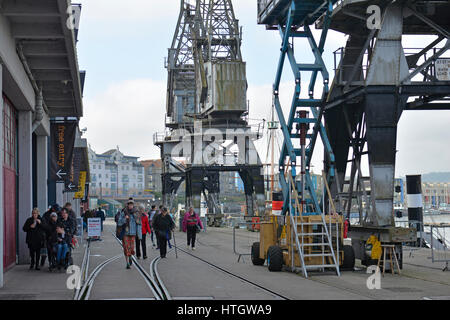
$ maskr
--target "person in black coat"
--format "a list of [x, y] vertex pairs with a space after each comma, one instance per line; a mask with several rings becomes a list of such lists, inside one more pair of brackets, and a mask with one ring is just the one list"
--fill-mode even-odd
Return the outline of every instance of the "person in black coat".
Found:
[[57, 226], [58, 216], [56, 212], [52, 212], [50, 217], [50, 221], [49, 222], [45, 224], [46, 236], [46, 240], [48, 255], [49, 258], [50, 270], [54, 269], [56, 266], [56, 253], [54, 252], [54, 248], [57, 242]]
[[106, 219], [105, 214], [101, 208], [99, 207], [97, 211], [95, 213], [95, 218], [100, 218], [101, 220], [101, 230], [103, 233], [103, 223], [105, 220]]
[[39, 209], [35, 208], [32, 212], [32, 217], [27, 219], [23, 227], [23, 231], [26, 232], [26, 242], [29, 248], [31, 260], [30, 269], [33, 269], [33, 266], [36, 270], [40, 270], [39, 266], [40, 256], [40, 251], [44, 244], [45, 235], [45, 231], [42, 220], [39, 214]]
[[46, 211], [42, 217], [44, 222], [47, 223], [50, 221], [51, 215], [54, 211], [58, 216], [60, 215], [60, 211], [61, 209], [59, 205], [58, 204], [54, 204], [47, 212]]
[[70, 217], [67, 209], [63, 208], [61, 211], [61, 216], [58, 220], [58, 223], [62, 225], [66, 234], [72, 237], [75, 235], [76, 226], [76, 222], [71, 219]]
[[160, 250], [160, 254], [161, 258], [166, 258], [167, 248], [167, 240], [170, 240], [170, 236], [175, 227], [175, 224], [169, 214], [167, 208], [163, 208], [161, 214], [155, 217], [154, 216], [153, 226], [155, 229], [157, 237]]
[[[51, 220], [51, 216], [54, 214], [60, 215], [60, 211], [61, 209], [59, 205], [55, 204], [50, 207], [50, 208], [42, 217], [42, 221], [44, 225], [45, 226], [49, 224]], [[51, 251], [49, 251], [49, 246], [46, 242], [46, 238], [44, 241], [43, 249], [44, 247], [44, 252], [41, 256], [41, 267], [43, 267], [45, 263], [47, 256], [51, 256]]]

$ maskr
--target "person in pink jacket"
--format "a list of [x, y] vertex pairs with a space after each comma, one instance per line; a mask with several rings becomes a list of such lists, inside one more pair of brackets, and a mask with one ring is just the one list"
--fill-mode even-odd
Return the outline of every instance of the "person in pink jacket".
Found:
[[197, 224], [203, 230], [203, 226], [199, 216], [197, 213], [196, 214], [191, 206], [188, 211], [185, 215], [182, 224], [183, 232], [187, 232], [187, 243], [188, 249], [191, 245], [192, 246], [192, 250], [195, 250], [195, 245], [197, 229]]

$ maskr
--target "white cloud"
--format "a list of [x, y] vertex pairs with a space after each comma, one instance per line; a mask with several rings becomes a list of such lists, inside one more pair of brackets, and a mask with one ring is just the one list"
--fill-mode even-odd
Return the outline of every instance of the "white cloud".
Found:
[[96, 95], [91, 99], [84, 99], [85, 114], [79, 126], [88, 128], [87, 135], [88, 142], [97, 153], [102, 153], [119, 145], [121, 151], [128, 155], [146, 158], [160, 158], [159, 149], [153, 145], [153, 133], [164, 131], [166, 83], [147, 79], [138, 79], [120, 83], [110, 86], [107, 90]]
[[103, 0], [78, 0], [82, 5], [82, 19], [94, 20], [98, 22], [111, 21], [115, 21], [118, 23], [142, 20], [146, 20], [149, 24], [156, 20], [163, 20], [168, 16], [172, 16], [175, 11], [178, 15], [180, 0], [129, 0], [125, 1]]

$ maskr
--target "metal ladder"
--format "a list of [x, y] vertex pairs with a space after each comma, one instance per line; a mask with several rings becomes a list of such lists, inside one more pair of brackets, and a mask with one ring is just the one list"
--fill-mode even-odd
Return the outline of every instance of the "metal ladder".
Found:
[[[292, 193], [295, 200], [295, 208], [292, 208], [292, 200], [289, 201], [290, 207], [289, 213], [291, 225], [291, 236], [295, 237], [296, 249], [299, 254], [302, 267], [303, 277], [308, 278], [308, 269], [321, 269], [323, 273], [326, 268], [331, 268], [336, 270], [336, 274], [340, 277], [339, 256], [336, 258], [332, 242], [331, 231], [331, 218], [330, 220], [329, 229], [326, 222], [324, 213], [320, 211], [321, 221], [313, 222], [303, 222], [302, 209], [300, 205], [298, 192], [295, 187], [292, 176], [289, 173]], [[305, 265], [305, 258], [309, 257], [322, 257], [322, 264], [316, 265]], [[305, 254], [305, 247], [322, 247], [322, 252], [318, 253], [309, 253]], [[316, 243], [304, 243], [305, 237], [316, 237], [320, 236], [322, 242]], [[339, 224], [337, 219], [336, 224], [336, 248], [338, 256], [339, 254], [339, 241], [338, 237], [339, 233]], [[321, 226], [318, 232], [305, 232], [305, 226]], [[294, 251], [291, 255], [292, 259], [292, 269], [294, 269]], [[326, 263], [326, 262], [330, 256], [332, 259], [332, 263]], [[297, 231], [300, 226], [301, 232]]]

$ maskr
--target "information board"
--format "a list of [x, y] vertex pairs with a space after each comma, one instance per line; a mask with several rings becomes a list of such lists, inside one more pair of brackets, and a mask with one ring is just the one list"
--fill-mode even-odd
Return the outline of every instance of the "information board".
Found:
[[99, 218], [88, 218], [88, 237], [101, 237], [101, 219]]

